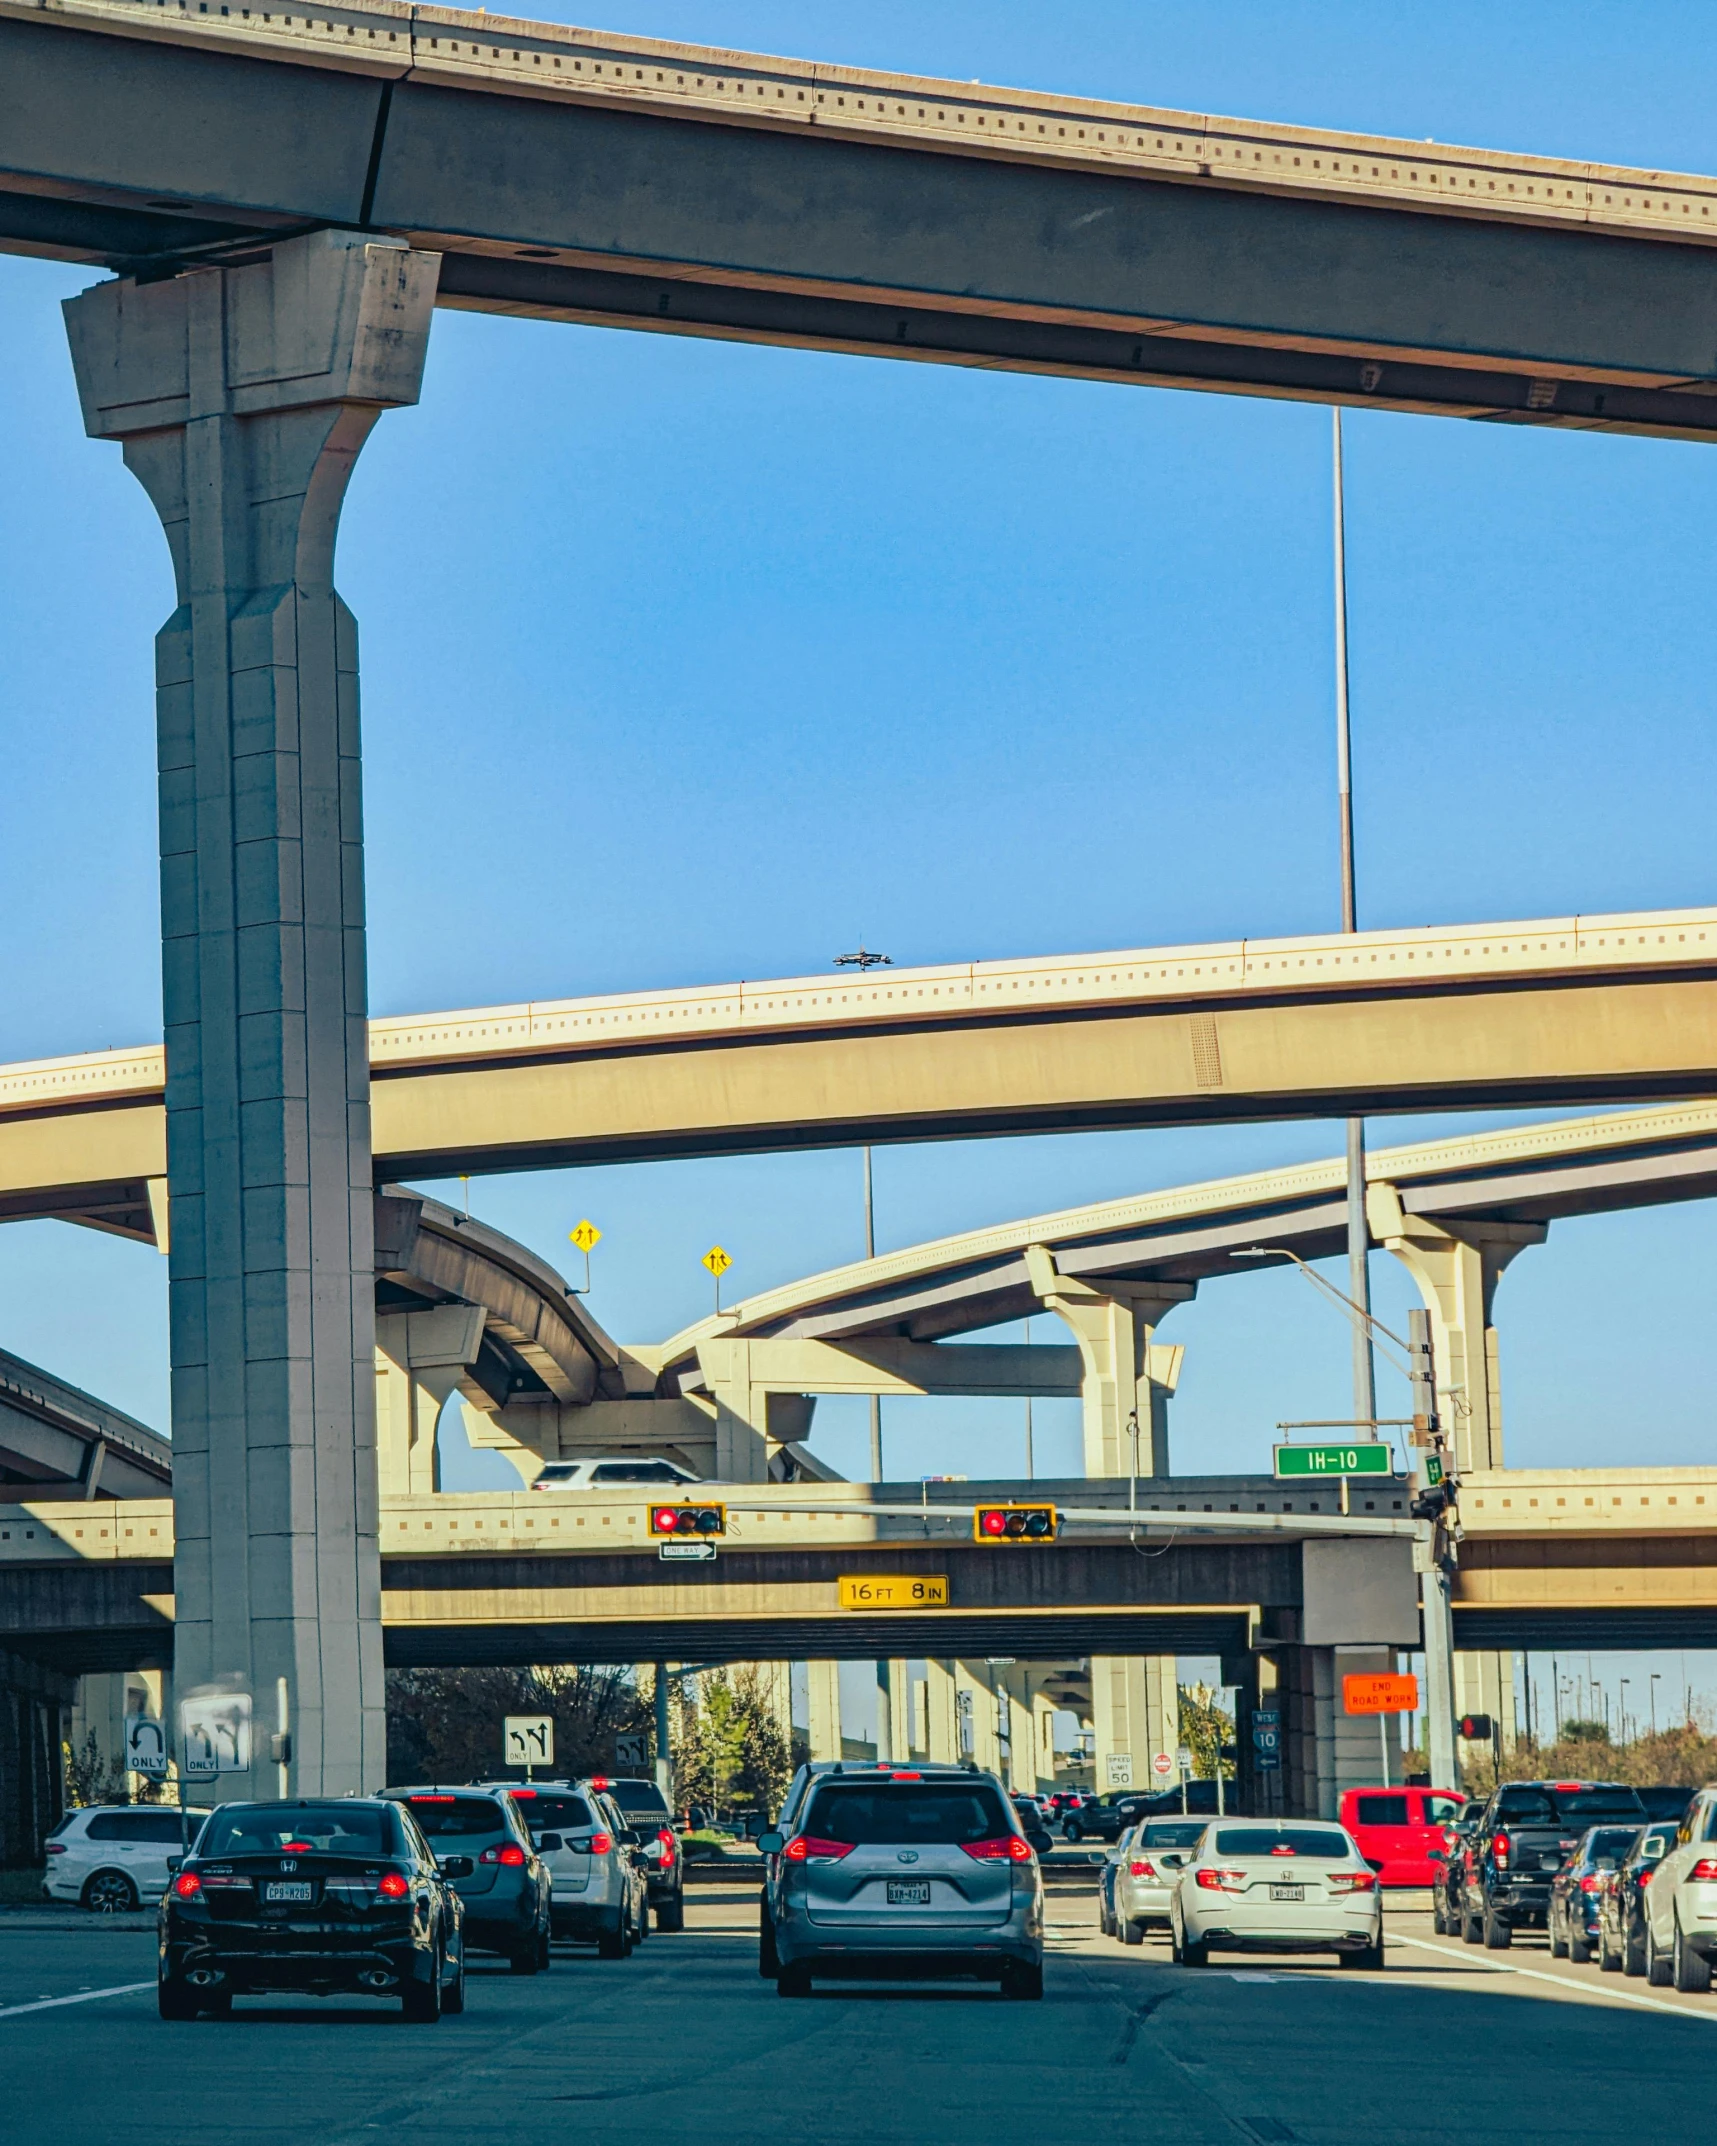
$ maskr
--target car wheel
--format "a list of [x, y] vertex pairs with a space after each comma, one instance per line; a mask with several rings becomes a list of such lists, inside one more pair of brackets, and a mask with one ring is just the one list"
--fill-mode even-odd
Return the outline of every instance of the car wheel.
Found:
[[627, 1957], [626, 1931], [623, 1924], [617, 1924], [613, 1931], [603, 1931], [599, 1934], [597, 1948], [599, 1958], [606, 1960], [618, 1960]]
[[1000, 1983], [1000, 1992], [1005, 2001], [1038, 2001], [1042, 1999], [1044, 1990], [1042, 1962], [1028, 1964], [1009, 1962], [1003, 1966]]
[[1510, 1949], [1513, 1933], [1511, 1925], [1487, 1906], [1483, 1914], [1481, 1930], [1482, 1942], [1485, 1949], [1492, 1950]]
[[1630, 1928], [1624, 1936], [1622, 1951], [1622, 1969], [1625, 1976], [1635, 1978], [1644, 1976], [1646, 1972], [1646, 1952], [1643, 1934], [1639, 1934]]
[[794, 1998], [807, 1997], [812, 1993], [812, 1975], [807, 1963], [789, 1963], [779, 1966], [776, 1977], [776, 1988], [778, 1996]]
[[545, 1924], [539, 1932], [537, 1943], [538, 1969], [542, 1971], [549, 1970], [552, 1966], [551, 1934], [549, 1926]]
[[540, 1952], [535, 1934], [521, 1946], [508, 1954], [510, 1972], [516, 1976], [529, 1976], [537, 1974], [540, 1969]]
[[401, 1991], [401, 2005], [403, 2016], [408, 2022], [428, 2024], [439, 2022], [443, 2009], [442, 1980], [442, 1958], [438, 1951], [432, 1963], [432, 1972], [426, 1981], [407, 1983]]
[[656, 1928], [658, 1933], [672, 1933], [684, 1931], [684, 1911], [683, 1894], [677, 1892], [672, 1899], [663, 1901], [656, 1907]]
[[197, 2016], [199, 2008], [195, 1995], [186, 1985], [175, 1979], [163, 1978], [158, 1981], [158, 2015], [164, 2021], [184, 2022], [194, 2020]]
[[760, 1914], [758, 1968], [759, 1974], [768, 1977], [775, 1977], [779, 1970], [779, 1962], [772, 1920], [765, 1905]]
[[442, 1995], [442, 2007], [444, 2014], [451, 2016], [461, 2016], [465, 2010], [466, 1987], [463, 1948], [461, 1945], [453, 1980], [444, 1987]]
[[1142, 1946], [1144, 1938], [1144, 1930], [1142, 1925], [1132, 1920], [1125, 1920], [1120, 1925], [1121, 1942], [1128, 1947]]
[[1441, 1889], [1433, 1891], [1433, 1904], [1432, 1908], [1434, 1932], [1439, 1935], [1453, 1935]]
[[1460, 1935], [1463, 1943], [1476, 1946], [1483, 1943], [1483, 1926], [1480, 1918], [1468, 1912], [1462, 1912], [1460, 1924]]
[[1115, 1918], [1107, 1908], [1100, 1906], [1100, 1934], [1106, 1937], [1112, 1937], [1116, 1935], [1116, 1923]]
[[1672, 1971], [1673, 1988], [1683, 1993], [1704, 1993], [1710, 1990], [1712, 1979], [1712, 1964], [1708, 1957], [1695, 1951], [1688, 1943], [1677, 1919], [1673, 1940]]
[[1566, 1941], [1559, 1933], [1554, 1910], [1547, 1912], [1547, 1937], [1550, 1956], [1555, 1959], [1568, 1957], [1569, 1949]]
[[1078, 1843], [1083, 1837], [1082, 1830], [1077, 1820], [1070, 1818], [1063, 1824], [1063, 1840], [1069, 1843]]
[[1645, 1948], [1645, 1973], [1648, 1984], [1654, 1987], [1667, 1987], [1671, 1984], [1673, 1964], [1669, 1957], [1659, 1952], [1656, 1942], [1654, 1930], [1648, 1917], [1646, 1923]]
[[1604, 1927], [1601, 1923], [1597, 1951], [1597, 1963], [1601, 1972], [1616, 1972], [1622, 1967], [1622, 1953], [1610, 1945]]
[[1593, 1956], [1593, 1945], [1584, 1937], [1576, 1934], [1571, 1926], [1567, 1926], [1568, 1930], [1566, 1947], [1567, 1955], [1573, 1964], [1585, 1965], [1590, 1963]]
[[1375, 1943], [1361, 1950], [1341, 1952], [1337, 1955], [1338, 1967], [1351, 1970], [1381, 1971], [1385, 1965], [1383, 1940], [1381, 1933]]
[[123, 1872], [108, 1870], [95, 1873], [86, 1881], [81, 1894], [81, 1903], [86, 1909], [100, 1913], [132, 1912], [139, 1906], [138, 1893], [130, 1880]]

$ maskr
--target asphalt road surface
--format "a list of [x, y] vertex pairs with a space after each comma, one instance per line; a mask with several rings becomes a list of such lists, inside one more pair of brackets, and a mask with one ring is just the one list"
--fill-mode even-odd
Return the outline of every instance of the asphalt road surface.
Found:
[[573, 2136], [581, 2146], [850, 2146], [1038, 2146], [1152, 2136], [1194, 2146], [1506, 2142], [1706, 2133], [1717, 2044], [1717, 1997], [1689, 1998], [1551, 1960], [1537, 1940], [1493, 1956], [1433, 1936], [1427, 1916], [1391, 1913], [1389, 1967], [1375, 1976], [1336, 1971], [1333, 1962], [1222, 1961], [1205, 1971], [1176, 1970], [1159, 1941], [1131, 1950], [1099, 1938], [1085, 1898], [1052, 1895], [1047, 1999], [1039, 2006], [1002, 2002], [991, 1990], [822, 1988], [808, 2001], [784, 2001], [755, 1972], [755, 1896], [694, 1899], [684, 1934], [654, 1936], [625, 1963], [558, 1948], [553, 1972], [528, 1980], [474, 1962], [465, 2017], [417, 2028], [384, 2003], [240, 2000], [231, 2021], [166, 2026], [154, 2016], [152, 1933], [79, 1915], [0, 1914], [0, 2132], [21, 2142], [251, 2146], [525, 2146]]

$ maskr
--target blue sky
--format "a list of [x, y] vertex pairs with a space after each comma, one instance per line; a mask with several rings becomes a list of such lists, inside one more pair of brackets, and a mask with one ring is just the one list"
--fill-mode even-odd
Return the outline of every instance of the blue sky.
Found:
[[[1327, 412], [1284, 404], [1022, 378], [441, 313], [420, 408], [385, 419], [356, 470], [338, 568], [363, 634], [373, 1004], [390, 1012], [818, 969], [860, 939], [911, 962], [1319, 930], [1335, 923]], [[1701, 903], [1712, 899], [1715, 458], [1693, 447], [1359, 413], [1347, 430], [1361, 920], [1375, 925]], [[607, 27], [1210, 110], [1684, 169], [1717, 170], [1709, 103], [1717, 14], [1698, 6], [1089, 4], [764, 5], [764, 0], [613, 2]], [[7, 651], [1, 1059], [97, 1048], [159, 1034], [150, 638], [172, 603], [164, 542], [116, 452], [82, 438], [57, 308], [87, 272], [0, 259], [0, 637]], [[1512, 1268], [1500, 1295], [1508, 1452], [1517, 1463], [1709, 1460], [1715, 1411], [1705, 1349], [1717, 1229], [1702, 1205], [1565, 1224]], [[473, 1209], [558, 1259], [580, 1214], [601, 1223], [594, 1310], [621, 1339], [659, 1338], [706, 1308], [700, 1253], [718, 1237], [734, 1253], [733, 1294], [854, 1256], [862, 1244], [855, 1154], [550, 1173], [474, 1184]], [[903, 1148], [877, 1156], [878, 1238], [884, 1247], [1008, 1215], [1335, 1151], [1337, 1127], [1299, 1125]], [[1264, 1466], [1274, 1422], [1346, 1411], [1347, 1334], [1296, 1276], [1214, 1285], [1164, 1331], [1189, 1351], [1174, 1435], [1182, 1468]], [[0, 1343], [165, 1423], [164, 1261], [113, 1239], [37, 1223], [0, 1231]], [[1021, 1409], [926, 1403], [889, 1409], [890, 1466], [905, 1474], [1017, 1464]], [[861, 1468], [862, 1409], [825, 1404], [816, 1441], [839, 1465]], [[1073, 1410], [1039, 1405], [1039, 1467], [1074, 1466]], [[1382, 1255], [1376, 1285], [1386, 1317], [1408, 1298]]]

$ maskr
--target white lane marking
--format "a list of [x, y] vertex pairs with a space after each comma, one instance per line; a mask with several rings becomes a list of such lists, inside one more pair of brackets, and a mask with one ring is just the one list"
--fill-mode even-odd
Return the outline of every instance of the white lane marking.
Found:
[[1284, 1979], [1281, 1975], [1267, 1971], [1227, 1970], [1227, 1978], [1242, 1983], [1258, 1983], [1273, 1984]]
[[8, 2007], [0, 2007], [0, 2019], [127, 1994], [137, 1993], [155, 1987], [152, 1981], [81, 1991], [77, 1994], [55, 1998], [47, 1998]]
[[1604, 1984], [1584, 1985], [1568, 1977], [1473, 1957], [1469, 1951], [1392, 1932], [1390, 1941], [1394, 1944], [1405, 1944], [1453, 1957], [1481, 1970], [1513, 1975], [1548, 1983], [1561, 1990], [1599, 2001], [1621, 2002], [1656, 2010], [1680, 2018], [1717, 2022], [1717, 2010], [1698, 2011]]

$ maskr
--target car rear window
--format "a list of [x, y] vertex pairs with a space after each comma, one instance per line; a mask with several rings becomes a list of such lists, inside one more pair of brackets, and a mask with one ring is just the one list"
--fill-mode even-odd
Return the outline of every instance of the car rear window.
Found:
[[654, 1782], [640, 1779], [618, 1779], [609, 1781], [607, 1793], [627, 1818], [668, 1819], [671, 1815], [668, 1804], [660, 1789]]
[[1612, 1858], [1619, 1862], [1626, 1855], [1637, 1835], [1638, 1828], [1607, 1828], [1595, 1831], [1587, 1845], [1586, 1854], [1592, 1858]]
[[428, 1793], [404, 1798], [418, 1825], [432, 1841], [474, 1839], [507, 1835], [511, 1830], [501, 1805], [495, 1798], [443, 1793]]
[[1223, 1828], [1216, 1832], [1215, 1851], [1219, 1856], [1256, 1857], [1277, 1855], [1313, 1857], [1323, 1859], [1348, 1859], [1353, 1851], [1345, 1834], [1332, 1828], [1285, 1825], [1278, 1827]]
[[280, 1852], [300, 1843], [306, 1851], [371, 1857], [398, 1853], [399, 1832], [391, 1811], [371, 1805], [344, 1802], [325, 1805], [228, 1806], [212, 1814], [196, 1847], [203, 1858]]
[[538, 1791], [518, 1803], [520, 1814], [534, 1832], [589, 1829], [597, 1823], [587, 1802], [580, 1794]]
[[878, 1786], [839, 1784], [819, 1786], [812, 1799], [803, 1830], [811, 1836], [851, 1844], [961, 1845], [999, 1837], [1014, 1830], [999, 1793], [984, 1783], [951, 1783]]
[[1408, 1800], [1405, 1794], [1360, 1795], [1356, 1800], [1357, 1823], [1368, 1826], [1404, 1826], [1408, 1824]]
[[1147, 1848], [1170, 1849], [1190, 1848], [1196, 1845], [1205, 1830], [1203, 1822], [1151, 1821], [1138, 1828], [1136, 1845]]

